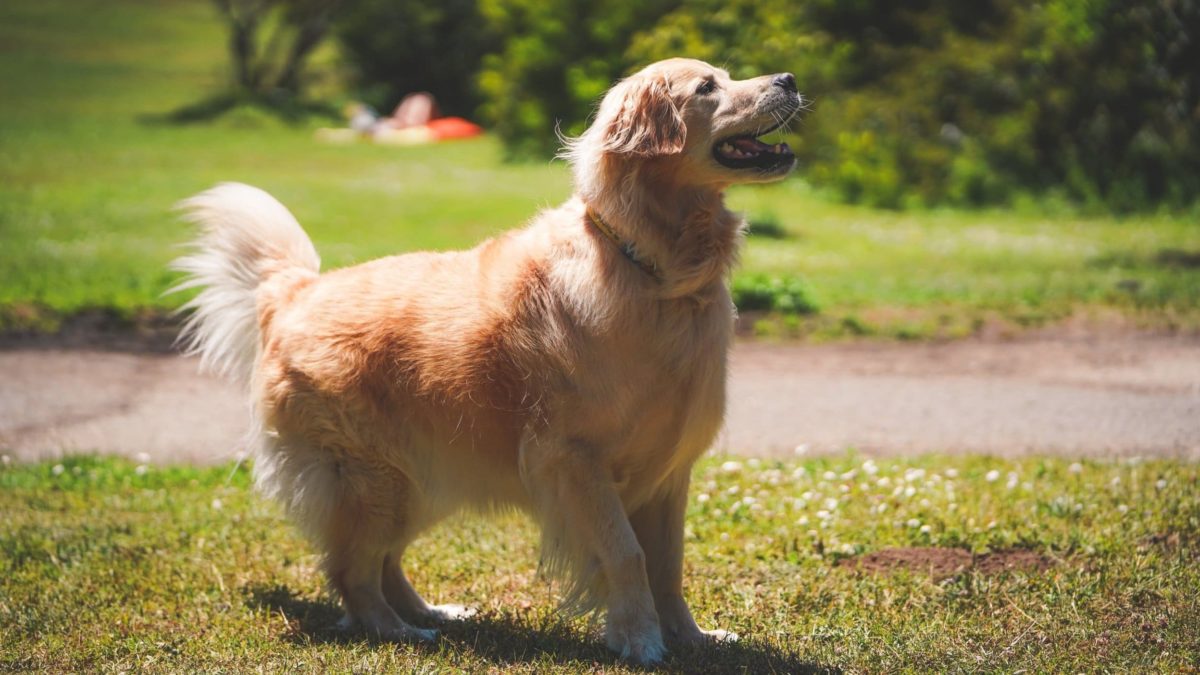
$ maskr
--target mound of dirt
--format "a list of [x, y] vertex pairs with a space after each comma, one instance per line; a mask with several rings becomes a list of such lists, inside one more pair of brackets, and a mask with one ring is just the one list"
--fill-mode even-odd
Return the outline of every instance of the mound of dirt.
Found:
[[1041, 572], [1053, 566], [1054, 561], [1043, 555], [1029, 550], [1009, 550], [976, 555], [965, 549], [933, 547], [905, 547], [884, 549], [843, 561], [842, 565], [875, 573], [892, 573], [902, 570], [927, 574], [936, 579], [948, 578], [972, 569], [983, 574], [995, 574], [1014, 571], [1029, 572]]

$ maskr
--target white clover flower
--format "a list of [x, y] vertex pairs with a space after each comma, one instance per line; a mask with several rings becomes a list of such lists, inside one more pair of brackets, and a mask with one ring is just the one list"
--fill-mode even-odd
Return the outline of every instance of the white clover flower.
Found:
[[795, 446], [793, 450], [794, 455], [798, 456], [802, 456], [808, 453], [809, 449], [809, 444], [802, 443]]
[[51, 472], [55, 476], [61, 475], [65, 471], [65, 467], [61, 464], [57, 464], [52, 467]]
[[1022, 483], [1022, 489], [1025, 491], [1029, 492], [1033, 491], [1033, 485], [1032, 483], [1027, 481], [1027, 482]]
[[149, 454], [144, 452], [140, 452], [136, 454], [135, 458], [138, 463], [144, 464], [149, 463], [151, 458]]
[[737, 473], [743, 470], [743, 466], [741, 462], [731, 460], [723, 463], [720, 468], [724, 473]]
[[753, 469], [757, 469], [761, 467], [761, 461], [756, 458], [752, 458], [747, 461], [747, 465]]
[[945, 470], [945, 475], [949, 478], [956, 478], [959, 472], [955, 468], [950, 468]]
[[1129, 507], [1124, 504], [1119, 504], [1117, 507], [1118, 512], [1123, 515], [1129, 511]]
[[807, 535], [811, 538], [817, 538], [819, 537], [819, 533], [817, 530], [811, 529], [807, 531]]
[[1120, 476], [1116, 476], [1111, 479], [1110, 484], [1111, 487], [1115, 488], [1119, 486], [1121, 482]]
[[1076, 475], [1081, 474], [1083, 469], [1082, 464], [1078, 462], [1073, 462], [1068, 468], [1068, 473]]
[[858, 475], [858, 471], [856, 469], [852, 469], [841, 474], [840, 479], [846, 481], [852, 480]]
[[1168, 485], [1168, 481], [1164, 479], [1160, 479], [1154, 484], [1159, 491], [1165, 489]]
[[214, 510], [220, 510], [223, 508], [223, 504], [222, 500], [218, 498], [214, 498], [211, 503], [211, 508]]
[[712, 516], [715, 518], [719, 518], [723, 517], [724, 513], [723, 509], [714, 509], [712, 512]]
[[923, 469], [908, 469], [905, 473], [904, 478], [906, 482], [915, 482], [926, 477], [926, 471]]
[[819, 519], [823, 521], [828, 520], [832, 518], [832, 514], [827, 510], [820, 510], [815, 514]]
[[987, 525], [986, 524], [986, 529], [991, 530], [996, 528], [998, 524], [994, 521], [989, 521]]
[[833, 481], [837, 479], [837, 475], [835, 472], [826, 470], [822, 475], [822, 478], [826, 481]]
[[843, 484], [838, 487], [839, 492], [843, 493], [847, 493], [850, 491], [850, 487], [845, 484]]
[[754, 503], [750, 505], [750, 511], [757, 513], [763, 511], [764, 507], [761, 503]]
[[805, 526], [809, 524], [809, 518], [806, 516], [802, 516], [796, 520], [796, 524], [800, 526]]
[[747, 505], [754, 505], [758, 500], [754, 497], [748, 495], [742, 498], [741, 502]]
[[886, 476], [876, 479], [876, 485], [880, 487], [888, 487], [891, 483], [890, 479]]
[[926, 524], [927, 525], [922, 525], [919, 530], [920, 532], [924, 534], [928, 534], [932, 531], [932, 527], [931, 526]]
[[849, 555], [853, 555], [856, 549], [852, 544], [846, 543], [841, 545], [840, 550], [843, 553]]
[[893, 497], [897, 497], [901, 495], [903, 492], [903, 488], [899, 486], [898, 486], [893, 489], [893, 490], [891, 494]]
[[910, 528], [919, 528], [921, 525], [921, 521], [915, 518], [907, 520], [905, 524]]
[[808, 503], [805, 499], [797, 499], [793, 501], [792, 506], [794, 510], [801, 510], [807, 507]]
[[888, 510], [889, 506], [886, 502], [881, 503], [876, 506], [878, 514], [882, 514]]
[[816, 495], [811, 491], [806, 491], [801, 495], [801, 499], [805, 501], [812, 501]]
[[734, 485], [726, 489], [726, 493], [729, 495], [737, 495], [740, 491], [740, 486]]
[[950, 502], [947, 506], [948, 511], [953, 512], [957, 510], [958, 506], [955, 502]]
[[995, 482], [1000, 476], [1000, 472], [997, 470], [990, 470], [985, 476], [985, 480], [990, 483], [991, 482]]
[[729, 533], [725, 532], [723, 532], [720, 536], [720, 541], [725, 542], [729, 541], [730, 537]]
[[803, 477], [807, 475], [807, 471], [806, 468], [801, 466], [794, 469], [791, 475], [794, 479], [798, 479]]
[[1018, 476], [1014, 473], [1010, 473], [1007, 480], [1006, 485], [1006, 489], [1011, 490], [1015, 488], [1018, 484]]
[[711, 498], [708, 493], [701, 493], [696, 498], [698, 503], [704, 503], [708, 502]]
[[736, 500], [729, 506], [729, 510], [731, 514], [736, 513], [742, 506], [742, 500]]
[[823, 506], [826, 510], [831, 511], [836, 510], [839, 504], [839, 500], [835, 498], [828, 498], [823, 501]]
[[148, 470], [148, 466], [144, 464], [139, 464], [135, 469], [135, 475], [141, 476], [146, 474]]
[[904, 489], [903, 493], [905, 497], [912, 497], [916, 492], [916, 488], [909, 486]]
[[920, 500], [919, 505], [923, 508], [928, 508], [932, 505], [929, 499], [922, 498], [924, 499]]
[[861, 466], [863, 472], [867, 474], [872, 476], [878, 473], [879, 470], [878, 467], [873, 460], [868, 459]]

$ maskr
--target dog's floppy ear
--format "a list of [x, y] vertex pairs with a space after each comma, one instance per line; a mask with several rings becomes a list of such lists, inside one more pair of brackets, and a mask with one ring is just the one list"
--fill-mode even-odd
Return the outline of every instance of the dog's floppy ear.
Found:
[[614, 87], [606, 97], [599, 122], [602, 126], [602, 146], [605, 152], [616, 154], [630, 154], [646, 156], [677, 154], [683, 150], [686, 138], [686, 128], [680, 111], [672, 99], [667, 82], [662, 77], [629, 77]]

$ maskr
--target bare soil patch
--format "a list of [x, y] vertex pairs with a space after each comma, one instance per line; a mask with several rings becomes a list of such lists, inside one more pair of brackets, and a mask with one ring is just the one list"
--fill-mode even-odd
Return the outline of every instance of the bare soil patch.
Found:
[[842, 565], [878, 574], [891, 574], [902, 570], [926, 574], [936, 579], [944, 579], [972, 570], [988, 575], [1014, 571], [1027, 572], [1039, 572], [1051, 568], [1055, 563], [1051, 558], [1033, 551], [1016, 549], [975, 555], [964, 549], [933, 547], [906, 547], [884, 549], [843, 561]]

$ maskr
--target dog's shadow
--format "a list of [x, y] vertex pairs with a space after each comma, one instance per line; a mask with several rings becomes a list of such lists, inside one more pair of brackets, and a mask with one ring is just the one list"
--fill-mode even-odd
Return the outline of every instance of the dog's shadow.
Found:
[[[534, 622], [507, 615], [481, 615], [440, 627], [440, 637], [433, 643], [416, 645], [415, 649], [433, 654], [446, 650], [468, 652], [498, 668], [520, 663], [548, 663], [577, 666], [588, 672], [615, 666], [619, 663], [614, 655], [604, 647], [601, 640], [587, 636], [564, 621], [552, 620]], [[282, 613], [293, 627], [284, 638], [296, 644], [367, 644], [379, 642], [361, 633], [339, 629], [336, 625], [342, 614], [340, 607], [329, 601], [318, 601], [300, 597], [284, 585], [256, 585], [243, 588], [249, 607]], [[837, 669], [802, 660], [797, 655], [749, 640], [703, 648], [673, 651], [658, 669], [665, 672], [708, 673], [737, 672], [830, 673]]]

